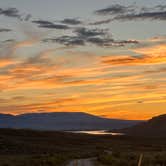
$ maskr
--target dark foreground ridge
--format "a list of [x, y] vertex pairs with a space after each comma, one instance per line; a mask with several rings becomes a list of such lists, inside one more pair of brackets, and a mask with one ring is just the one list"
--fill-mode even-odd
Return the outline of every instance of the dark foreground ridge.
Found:
[[159, 165], [164, 165], [166, 162], [166, 140], [163, 136], [163, 138], [127, 136], [125, 135], [118, 136], [104, 135], [96, 135], [80, 134], [64, 132], [47, 131], [43, 131], [16, 129], [0, 129], [0, 166], [35, 166], [39, 165], [42, 166], [66, 166], [74, 161], [74, 164], [85, 163], [84, 166], [88, 163], [90, 164], [93, 157], [98, 162], [95, 166], [103, 165], [108, 166], [112, 165], [115, 166], [130, 166], [137, 165], [140, 154], [144, 154], [142, 166], [146, 166], [150, 165], [154, 166]]
[[85, 113], [79, 112], [54, 112], [52, 113], [36, 113], [22, 114], [14, 116], [9, 114], [0, 114], [0, 128], [8, 128], [25, 129], [46, 130], [62, 131], [63, 130], [102, 130], [117, 129], [132, 126], [140, 122], [140, 121], [125, 120], [104, 118]]
[[153, 137], [161, 137], [166, 136], [166, 114], [165, 114], [158, 116], [154, 117], [151, 119], [147, 121], [136, 125], [128, 128], [118, 130], [118, 132], [122, 132], [128, 135], [143, 136], [150, 137], [148, 136]]
[[68, 152], [71, 153], [76, 151], [81, 154], [83, 153], [87, 156], [92, 153], [102, 150], [107, 149], [125, 151], [130, 149], [133, 150], [144, 151], [145, 149], [149, 151], [150, 150], [152, 151], [157, 150], [161, 150], [161, 147], [166, 150], [166, 144], [165, 137], [160, 138], [146, 137], [140, 137], [123, 135], [119, 136], [105, 135], [96, 135], [82, 134], [65, 132], [51, 131], [38, 131], [34, 130], [16, 129], [0, 129], [0, 155], [7, 154], [40, 154]]

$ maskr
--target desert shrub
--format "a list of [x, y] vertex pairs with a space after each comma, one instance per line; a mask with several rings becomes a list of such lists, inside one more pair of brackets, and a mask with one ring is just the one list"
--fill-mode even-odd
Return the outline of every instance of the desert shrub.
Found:
[[55, 154], [56, 155], [46, 155], [30, 156], [15, 156], [0, 157], [0, 166], [60, 166], [64, 164], [64, 163], [68, 161], [68, 156], [63, 155], [59, 155]]
[[138, 160], [138, 155], [137, 155], [133, 153], [128, 153], [114, 152], [111, 154], [102, 154], [98, 156], [98, 162], [103, 164], [105, 165], [116, 166], [120, 166], [124, 165], [129, 166], [135, 166]]
[[161, 166], [166, 165], [166, 153], [164, 152], [149, 152], [145, 154], [143, 158], [143, 162], [142, 165], [145, 166]]

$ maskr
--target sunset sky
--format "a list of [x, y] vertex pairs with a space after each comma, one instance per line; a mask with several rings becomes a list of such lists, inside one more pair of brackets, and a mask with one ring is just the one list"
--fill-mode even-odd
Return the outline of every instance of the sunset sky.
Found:
[[129, 0], [0, 0], [0, 113], [6, 113], [17, 114], [33, 112], [85, 112], [105, 117], [127, 119], [147, 119], [157, 115], [166, 113], [166, 0], [141, 0], [137, 1]]

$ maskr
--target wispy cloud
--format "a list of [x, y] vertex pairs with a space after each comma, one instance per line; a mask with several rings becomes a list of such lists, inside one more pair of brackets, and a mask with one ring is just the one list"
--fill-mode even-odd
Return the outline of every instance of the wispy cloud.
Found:
[[20, 15], [19, 11], [15, 8], [10, 8], [4, 9], [0, 8], [0, 15], [3, 15], [9, 17], [13, 17], [20, 18], [21, 15]]
[[115, 4], [113, 5], [103, 9], [97, 10], [95, 12], [96, 14], [101, 15], [118, 15], [127, 13], [135, 11], [135, 7], [133, 6], [124, 6], [119, 4]]
[[103, 63], [106, 63], [112, 65], [143, 65], [148, 64], [146, 65], [153, 64], [159, 64], [166, 63], [166, 55], [165, 57], [166, 49], [166, 45], [164, 44], [158, 44], [154, 46], [150, 46], [141, 48], [136, 48], [132, 50], [134, 52], [140, 55], [138, 56], [127, 56], [125, 55], [113, 57], [114, 56], [104, 56], [103, 59]]
[[118, 20], [127, 21], [136, 20], [148, 20], [146, 19], [153, 20], [164, 20], [165, 22], [166, 18], [166, 11], [162, 11], [164, 12], [146, 12], [135, 14], [131, 14], [118, 16], [113, 19]]
[[0, 32], [9, 32], [13, 30], [6, 28], [0, 28]]
[[78, 25], [82, 24], [82, 21], [78, 20], [80, 19], [68, 18], [63, 19], [65, 20], [59, 21], [63, 24], [76, 25]]
[[38, 27], [42, 28], [55, 29], [60, 29], [65, 30], [70, 28], [66, 25], [60, 24], [56, 24], [52, 22], [43, 20], [34, 20], [36, 21], [31, 21], [34, 23], [38, 25]]
[[[12, 18], [31, 22], [19, 22], [19, 29], [23, 34], [19, 33], [18, 38], [14, 38], [17, 33], [13, 30], [18, 27], [11, 28], [3, 24], [0, 32], [10, 38], [1, 40], [0, 47], [0, 104], [0, 112], [16, 113], [36, 111], [40, 110], [51, 111], [84, 111], [100, 115], [104, 114], [108, 116], [134, 119], [138, 117], [138, 111], [153, 110], [139, 118], [146, 118], [155, 114], [155, 107], [160, 114], [165, 111], [165, 95], [166, 81], [165, 74], [166, 70], [165, 66], [166, 62], [166, 38], [164, 35], [145, 40], [146, 39], [124, 39], [119, 35], [117, 39], [112, 33], [116, 29], [107, 29], [105, 25], [97, 26], [100, 24], [108, 23], [112, 21], [165, 20], [166, 5], [158, 5], [150, 7], [143, 6], [115, 4], [99, 10], [95, 11], [96, 22], [88, 24], [89, 21], [85, 21], [81, 18], [58, 18], [53, 18], [38, 19], [29, 14], [22, 14], [18, 9], [14, 8], [0, 9], [0, 15], [11, 18], [5, 20], [10, 21]], [[164, 107], [158, 107], [160, 104]], [[126, 34], [122, 36], [130, 36]], [[7, 36], [12, 34], [14, 36]]]
[[110, 23], [108, 22], [115, 21], [128, 21], [145, 20], [161, 20], [165, 21], [166, 19], [166, 5], [158, 5], [151, 7], [144, 6], [142, 7], [134, 5], [129, 6], [125, 6], [118, 4], [116, 4], [109, 7], [95, 11], [95, 14], [103, 16], [110, 16], [111, 18], [104, 19], [99, 21], [97, 21], [93, 23], [92, 24], [96, 25]]
[[11, 8], [5, 8], [7, 9], [0, 8], [0, 15], [1, 15], [12, 18], [16, 18], [22, 21], [24, 20], [25, 21], [29, 21], [32, 16], [31, 14], [24, 14], [20, 13], [20, 12], [17, 8], [13, 8], [9, 7]]
[[121, 47], [119, 46], [124, 46], [130, 44], [137, 44], [140, 42], [136, 40], [117, 40], [113, 39], [112, 35], [111, 35], [107, 29], [101, 29], [95, 28], [97, 29], [91, 29], [83, 27], [81, 28], [77, 28], [72, 32], [76, 35], [70, 36], [66, 35], [55, 38], [47, 38], [42, 41], [46, 42], [50, 42], [62, 44], [68, 46], [83, 46], [89, 44], [95, 45], [101, 47], [105, 47], [116, 46]]

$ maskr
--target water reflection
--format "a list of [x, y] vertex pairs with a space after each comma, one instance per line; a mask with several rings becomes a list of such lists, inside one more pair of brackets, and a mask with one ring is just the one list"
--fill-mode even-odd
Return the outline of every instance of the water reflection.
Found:
[[99, 135], [115, 135], [113, 136], [118, 135], [124, 135], [121, 133], [117, 133], [109, 132], [105, 130], [97, 130], [89, 131], [83, 130], [85, 131], [70, 131], [68, 132], [77, 133], [82, 133], [86, 134]]

